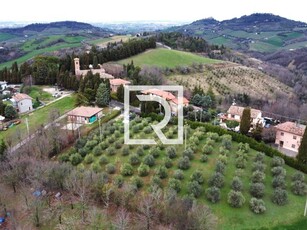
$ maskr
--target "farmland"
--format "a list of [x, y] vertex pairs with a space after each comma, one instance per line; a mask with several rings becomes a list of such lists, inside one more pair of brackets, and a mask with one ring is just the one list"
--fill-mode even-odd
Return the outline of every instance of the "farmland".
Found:
[[200, 63], [207, 64], [216, 63], [220, 62], [220, 61], [203, 57], [192, 53], [175, 50], [171, 50], [160, 48], [149, 50], [141, 54], [119, 61], [120, 64], [126, 64], [132, 61], [137, 65], [142, 67], [147, 66], [164, 68], [168, 67], [169, 68], [173, 68], [179, 66], [188, 66], [194, 63]]
[[[124, 132], [122, 120], [117, 120], [102, 127], [101, 137], [98, 130], [92, 132], [87, 138], [76, 143], [77, 148], [73, 148], [59, 156], [59, 160], [70, 162], [79, 169], [90, 169], [96, 172], [104, 172], [109, 174], [109, 180], [116, 186], [120, 187], [124, 184], [131, 184], [141, 191], [146, 191], [155, 185], [165, 188], [171, 188], [177, 191], [180, 196], [192, 195], [197, 198], [198, 202], [209, 205], [218, 219], [218, 229], [247, 229], [270, 228], [281, 225], [289, 225], [295, 222], [299, 224], [303, 221], [302, 216], [306, 197], [294, 195], [291, 190], [291, 178], [296, 171], [278, 160], [280, 166], [285, 173], [285, 183], [289, 201], [282, 205], [271, 202], [274, 189], [271, 182], [275, 180], [272, 172], [277, 160], [258, 153], [245, 144], [232, 142], [229, 135], [219, 136], [215, 133], [211, 133], [200, 127], [195, 129], [187, 128], [187, 151], [184, 145], [168, 146], [161, 145], [155, 146], [142, 145], [138, 146], [132, 145], [128, 146], [124, 145], [123, 132]], [[255, 214], [250, 210], [249, 203], [252, 197], [250, 189], [255, 167], [255, 161], [261, 162], [264, 178], [261, 179], [265, 187], [263, 198], [266, 210], [263, 214]], [[152, 138], [153, 133], [149, 125], [150, 119], [135, 118], [130, 125], [130, 133], [132, 138]], [[240, 208], [233, 208], [227, 201], [228, 194], [232, 187], [231, 182], [236, 175], [243, 183], [241, 190], [245, 200]], [[213, 204], [207, 196], [207, 190], [212, 184], [214, 172], [221, 172], [223, 181], [220, 185], [220, 200]], [[170, 124], [164, 131], [168, 138], [175, 138], [177, 134], [177, 127]], [[194, 181], [198, 172], [199, 191], [191, 190], [191, 181]], [[240, 163], [238, 158], [246, 159]]]

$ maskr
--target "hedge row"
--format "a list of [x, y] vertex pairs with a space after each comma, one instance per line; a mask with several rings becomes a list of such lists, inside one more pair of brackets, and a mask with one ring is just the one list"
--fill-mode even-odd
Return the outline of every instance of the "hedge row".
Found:
[[198, 122], [188, 121], [189, 126], [194, 129], [200, 126], [201, 126], [205, 127], [207, 132], [214, 132], [219, 134], [220, 135], [228, 134], [232, 136], [232, 140], [236, 141], [237, 142], [247, 143], [251, 146], [250, 147], [257, 151], [265, 153], [267, 156], [271, 157], [276, 156], [280, 157], [284, 159], [286, 164], [292, 167], [305, 173], [307, 173], [307, 167], [302, 163], [298, 162], [296, 158], [294, 158], [287, 156], [283, 154], [277, 150], [267, 145], [263, 142], [259, 142], [254, 139], [251, 138], [246, 136], [239, 133], [229, 131], [222, 128], [221, 127], [212, 125], [208, 123], [204, 123]]

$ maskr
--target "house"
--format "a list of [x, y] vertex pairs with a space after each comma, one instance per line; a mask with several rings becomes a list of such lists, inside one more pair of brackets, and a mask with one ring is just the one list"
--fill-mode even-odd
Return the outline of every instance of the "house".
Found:
[[112, 92], [117, 92], [118, 87], [121, 85], [126, 86], [124, 85], [128, 85], [132, 82], [123, 79], [117, 78], [113, 79], [110, 79], [110, 85]]
[[298, 123], [291, 122], [287, 121], [289, 122], [282, 123], [275, 126], [276, 130], [276, 138], [275, 142], [279, 147], [294, 151], [294, 152], [298, 152], [299, 147], [302, 140], [303, 135], [306, 128], [306, 126], [298, 124]]
[[8, 86], [6, 81], [0, 81], [0, 90], [5, 90]]
[[[244, 109], [244, 107], [237, 106], [235, 105], [231, 105], [226, 114], [223, 116], [221, 118], [222, 121], [227, 120], [234, 120], [240, 122]], [[258, 123], [264, 125], [264, 121], [262, 117], [262, 112], [259, 110], [251, 108], [251, 116], [252, 120], [251, 124], [254, 126]]]
[[32, 98], [29, 95], [21, 93], [17, 93], [12, 97], [11, 101], [14, 107], [16, 108], [17, 112], [22, 113], [28, 112], [33, 110], [32, 102]]
[[[171, 108], [171, 111], [173, 115], [177, 115], [179, 105], [179, 101], [177, 97], [176, 97], [171, 93], [163, 90], [157, 89], [149, 89], [147, 90], [143, 90], [141, 93], [148, 95], [155, 95], [160, 97], [166, 100], [169, 104]], [[182, 98], [183, 106], [187, 106], [189, 105], [189, 101], [184, 97]]]
[[102, 112], [102, 108], [92, 107], [88, 107], [82, 106], [74, 109], [67, 113], [68, 121], [68, 122], [82, 124], [87, 124], [95, 122], [98, 119], [103, 115]]
[[99, 64], [99, 69], [93, 69], [93, 66], [91, 65], [90, 64], [89, 69], [84, 70], [80, 70], [80, 63], [79, 58], [74, 58], [75, 70], [75, 72], [76, 76], [80, 77], [81, 76], [85, 76], [89, 71], [93, 73], [95, 76], [95, 74], [99, 74], [100, 78], [105, 79], [112, 79], [115, 78], [111, 75], [106, 73], [104, 68]]

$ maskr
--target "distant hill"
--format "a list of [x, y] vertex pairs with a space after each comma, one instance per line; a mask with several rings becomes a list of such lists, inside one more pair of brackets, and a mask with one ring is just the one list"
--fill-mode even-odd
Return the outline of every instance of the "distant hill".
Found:
[[86, 23], [71, 21], [60, 21], [62, 22], [42, 23], [36, 23], [17, 28], [6, 28], [0, 29], [0, 33], [7, 33], [17, 35], [23, 35], [34, 32], [41, 32], [39, 33], [45, 32], [50, 34], [51, 32], [57, 33], [61, 31], [61, 32], [70, 33], [74, 33], [78, 31], [82, 31], [83, 30], [88, 32], [91, 31], [91, 33], [112, 33], [112, 31], [108, 29], [93, 26], [93, 25]]
[[189, 35], [202, 37], [211, 43], [219, 45], [224, 45], [231, 48], [242, 51], [269, 53], [281, 50], [285, 50], [302, 48], [307, 46], [307, 24], [305, 23], [291, 20], [272, 14], [262, 14], [258, 13], [247, 16], [243, 16], [239, 18], [234, 18], [230, 20], [218, 21], [212, 18], [210, 18], [199, 20], [187, 25], [169, 28], [168, 31], [177, 31]]

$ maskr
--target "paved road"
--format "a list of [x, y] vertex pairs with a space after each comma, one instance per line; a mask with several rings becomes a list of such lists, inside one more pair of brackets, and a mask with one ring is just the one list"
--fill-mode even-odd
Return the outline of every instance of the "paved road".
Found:
[[[124, 103], [118, 101], [112, 100], [110, 102], [110, 107], [118, 107], [122, 109], [123, 111], [124, 107]], [[140, 114], [141, 112], [140, 108], [131, 106], [128, 108], [130, 108], [130, 112], [134, 112], [135, 113]]]

